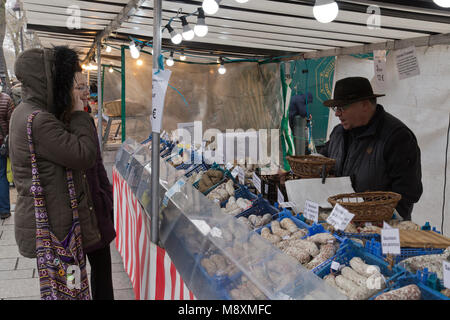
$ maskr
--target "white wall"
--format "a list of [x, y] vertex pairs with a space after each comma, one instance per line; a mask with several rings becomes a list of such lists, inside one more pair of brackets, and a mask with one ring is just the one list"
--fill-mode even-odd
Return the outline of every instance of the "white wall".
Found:
[[[444, 189], [444, 175], [447, 175], [446, 202], [444, 213], [444, 235], [450, 236], [450, 154], [447, 155], [448, 159], [447, 173], [444, 168], [445, 160], [446, 140], [450, 114], [450, 50], [448, 46], [427, 47], [416, 48], [420, 71], [420, 75], [402, 80], [398, 78], [394, 52], [388, 54], [386, 67], [387, 71], [386, 77], [387, 83], [385, 92], [379, 92], [375, 87], [375, 83], [371, 81], [376, 93], [383, 93], [387, 96], [379, 98], [378, 102], [384, 106], [385, 110], [402, 120], [416, 135], [421, 152], [422, 164], [422, 180], [424, 191], [421, 198], [414, 208], [412, 218], [414, 222], [422, 225], [427, 221], [441, 231], [442, 212]], [[372, 81], [374, 75], [373, 61], [354, 58], [349, 55], [337, 58], [334, 81], [350, 76], [364, 76]], [[332, 111], [330, 114], [328, 136], [335, 125], [339, 122]]]

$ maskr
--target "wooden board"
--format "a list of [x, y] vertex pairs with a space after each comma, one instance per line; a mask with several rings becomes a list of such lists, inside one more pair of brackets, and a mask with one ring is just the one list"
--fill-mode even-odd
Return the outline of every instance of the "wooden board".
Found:
[[433, 231], [415, 230], [399, 230], [400, 234], [400, 243], [401, 247], [420, 248], [442, 248], [444, 249], [450, 246], [450, 238], [444, 237], [444, 236]]

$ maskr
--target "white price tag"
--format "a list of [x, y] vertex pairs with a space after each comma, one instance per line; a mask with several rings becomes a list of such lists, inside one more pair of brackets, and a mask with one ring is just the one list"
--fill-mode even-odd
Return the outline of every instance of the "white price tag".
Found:
[[382, 254], [389, 254], [400, 255], [401, 250], [400, 246], [400, 242], [399, 229], [395, 228], [386, 228], [381, 230], [381, 236]]
[[261, 193], [261, 182], [260, 178], [255, 174], [257, 173], [253, 173], [252, 180], [253, 184], [259, 193]]
[[446, 261], [443, 261], [443, 275], [444, 287], [447, 287], [445, 288], [450, 289], [450, 262]]
[[240, 184], [245, 185], [245, 172], [243, 168], [239, 166], [235, 167], [238, 168], [238, 172], [239, 182]]
[[279, 204], [282, 203], [284, 203], [285, 200], [283, 194], [280, 190], [281, 189], [277, 188], [277, 192], [278, 196], [277, 199]]
[[233, 168], [233, 166], [229, 161], [226, 165], [226, 169], [229, 170], [232, 168]]
[[231, 175], [234, 177], [232, 178], [236, 178], [236, 175], [237, 177], [240, 171], [239, 168], [241, 168], [237, 166], [232, 170]]
[[339, 271], [340, 267], [340, 263], [336, 261], [332, 261], [331, 265], [331, 269], [337, 271]]
[[312, 201], [308, 200], [305, 201], [304, 211], [304, 215], [306, 219], [314, 221], [316, 223], [318, 223], [319, 207], [320, 206], [316, 203]]
[[342, 206], [338, 204], [336, 204], [331, 213], [328, 217], [326, 221], [328, 223], [332, 225], [335, 229], [343, 231], [354, 217], [354, 214], [350, 213], [347, 209]]
[[150, 117], [152, 128], [152, 132], [160, 133], [161, 129], [162, 122], [162, 118], [164, 106], [164, 101], [169, 80], [171, 75], [171, 71], [167, 69], [163, 70], [153, 69], [152, 84], [152, 111]]

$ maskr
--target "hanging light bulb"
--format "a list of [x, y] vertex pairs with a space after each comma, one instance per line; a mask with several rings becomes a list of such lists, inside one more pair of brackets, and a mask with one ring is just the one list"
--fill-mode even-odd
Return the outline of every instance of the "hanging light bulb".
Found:
[[180, 60], [185, 61], [186, 60], [186, 56], [184, 55], [184, 51], [183, 50], [181, 51]]
[[216, 13], [219, 9], [219, 5], [221, 0], [204, 0], [202, 4], [202, 7], [207, 14], [212, 15]]
[[172, 66], [174, 65], [173, 55], [173, 51], [171, 51], [170, 56], [166, 61], [167, 66], [171, 67]]
[[105, 50], [108, 54], [109, 53], [112, 51], [111, 47], [107, 45]]
[[139, 58], [136, 62], [136, 63], [138, 66], [142, 66], [143, 65], [143, 61], [140, 59]]
[[339, 9], [337, 4], [335, 1], [331, 0], [316, 0], [315, 4], [313, 8], [313, 12], [314, 16], [319, 22], [324, 23], [328, 23], [332, 21], [337, 17]]
[[180, 17], [180, 18], [182, 22], [183, 29], [182, 36], [185, 40], [189, 40], [188, 41], [193, 39], [195, 35], [194, 31], [190, 28], [185, 16]]
[[239, 3], [244, 3], [248, 2], [248, 0], [234, 0]]
[[433, 0], [437, 5], [441, 7], [448, 8], [450, 7], [450, 0]]
[[164, 27], [168, 30], [171, 37], [171, 39], [172, 43], [176, 44], [180, 44], [182, 41], [182, 35], [176, 32], [175, 31], [170, 25], [171, 24], [168, 24]]
[[198, 10], [198, 14], [197, 23], [194, 29], [195, 34], [199, 37], [205, 37], [208, 32], [208, 27], [205, 22], [205, 14], [203, 8], [199, 7]]
[[224, 66], [224, 62], [222, 58], [220, 58], [220, 67], [218, 69], [219, 74], [223, 74], [222, 75], [226, 73], [226, 68]]
[[114, 73], [112, 72], [114, 71], [112, 67], [110, 66], [108, 70], [110, 73]]
[[140, 55], [140, 47], [135, 45], [134, 41], [131, 41], [129, 46], [131, 57], [135, 59], [138, 59]]

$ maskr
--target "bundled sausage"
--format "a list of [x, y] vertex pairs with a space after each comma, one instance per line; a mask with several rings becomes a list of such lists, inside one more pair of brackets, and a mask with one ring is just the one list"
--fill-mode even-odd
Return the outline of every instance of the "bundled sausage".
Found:
[[383, 293], [376, 297], [375, 296], [375, 300], [420, 300], [421, 298], [421, 292], [418, 286], [414, 284], [412, 284], [400, 288]]

